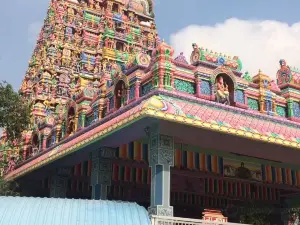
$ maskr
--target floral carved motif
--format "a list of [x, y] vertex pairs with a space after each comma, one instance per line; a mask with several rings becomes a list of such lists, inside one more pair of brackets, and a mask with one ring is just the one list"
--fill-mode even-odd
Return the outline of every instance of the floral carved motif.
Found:
[[168, 136], [164, 135], [156, 135], [151, 137], [150, 142], [150, 165], [154, 165], [158, 164], [163, 165], [168, 165], [173, 166], [174, 162], [174, 146], [173, 137]]

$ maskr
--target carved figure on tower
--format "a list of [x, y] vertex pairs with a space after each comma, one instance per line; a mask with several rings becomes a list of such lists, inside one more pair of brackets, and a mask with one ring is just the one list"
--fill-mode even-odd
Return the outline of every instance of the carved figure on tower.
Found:
[[125, 105], [127, 96], [126, 89], [124, 84], [123, 83], [121, 89], [118, 90], [118, 98], [122, 99], [121, 100], [121, 107]]
[[67, 133], [70, 135], [72, 135], [74, 133], [75, 129], [75, 119], [74, 115], [69, 115], [68, 120], [68, 129]]
[[291, 71], [290, 67], [287, 65], [285, 60], [283, 59], [282, 58], [279, 62], [280, 64], [280, 68], [278, 72], [277, 73], [277, 77], [278, 83], [279, 85], [288, 83], [290, 82], [292, 78]]

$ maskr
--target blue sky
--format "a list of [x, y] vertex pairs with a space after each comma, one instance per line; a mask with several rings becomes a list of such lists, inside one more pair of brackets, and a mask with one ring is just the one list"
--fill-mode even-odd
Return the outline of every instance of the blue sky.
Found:
[[[281, 57], [285, 58], [289, 62], [300, 65], [299, 59], [300, 47], [300, 19], [299, 14], [300, 0], [281, 1], [277, 0], [256, 0], [248, 1], [242, 0], [216, 1], [190, 0], [156, 0], [155, 6], [156, 21], [160, 36], [173, 46], [177, 53], [182, 50], [189, 59], [192, 41], [218, 52], [227, 52], [231, 55], [239, 55], [247, 69], [253, 74], [261, 68], [273, 77], [278, 67], [278, 62]], [[6, 80], [18, 89], [25, 73], [35, 42], [36, 37], [41, 27], [49, 2], [48, 0], [4, 0], [1, 5], [0, 24], [1, 29], [0, 42], [0, 80]]]

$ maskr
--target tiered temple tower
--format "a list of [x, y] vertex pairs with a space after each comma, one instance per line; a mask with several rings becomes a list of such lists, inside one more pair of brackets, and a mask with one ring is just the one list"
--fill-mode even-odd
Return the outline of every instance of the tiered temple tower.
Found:
[[[142, 52], [151, 55], [157, 40], [157, 34], [154, 22], [153, 4], [152, 0], [51, 0], [46, 19], [37, 41], [25, 78], [22, 83], [21, 92], [33, 105], [32, 113], [33, 119], [30, 129], [23, 134], [24, 139], [21, 147], [16, 151], [21, 151], [22, 160], [34, 155], [70, 135], [79, 127], [83, 126], [90, 104], [96, 93], [113, 85], [115, 75], [126, 71], [126, 64], [131, 64], [135, 59], [135, 55]], [[105, 114], [107, 101], [97, 99], [93, 106], [99, 118]], [[7, 161], [14, 149], [5, 142], [5, 132], [2, 138], [2, 146], [8, 150], [1, 154]], [[49, 127], [55, 127], [55, 134], [53, 134]], [[128, 95], [123, 90], [119, 95]], [[91, 118], [89, 123], [98, 118]], [[79, 108], [75, 114], [75, 106]]]

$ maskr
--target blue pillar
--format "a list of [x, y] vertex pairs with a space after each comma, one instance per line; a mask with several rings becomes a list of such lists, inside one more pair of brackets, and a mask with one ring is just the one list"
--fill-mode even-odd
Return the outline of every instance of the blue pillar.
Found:
[[92, 161], [91, 183], [92, 189], [92, 199], [97, 200], [106, 200], [107, 198], [107, 190], [110, 185], [111, 187], [112, 173], [112, 160], [115, 155], [115, 150], [116, 149], [104, 147], [106, 148], [100, 148], [99, 150], [92, 152], [90, 157]]
[[59, 169], [55, 171], [55, 174], [51, 176], [50, 191], [50, 198], [66, 198], [67, 187], [68, 181], [69, 176], [70, 178], [71, 172], [71, 168], [59, 168]]
[[170, 172], [171, 166], [174, 166], [174, 141], [173, 137], [161, 134], [158, 126], [150, 128], [149, 138], [150, 154], [150, 164], [152, 177], [151, 178], [151, 193], [150, 206], [148, 210], [149, 215], [168, 216], [173, 216], [173, 208], [170, 204], [170, 180], [171, 174]]

